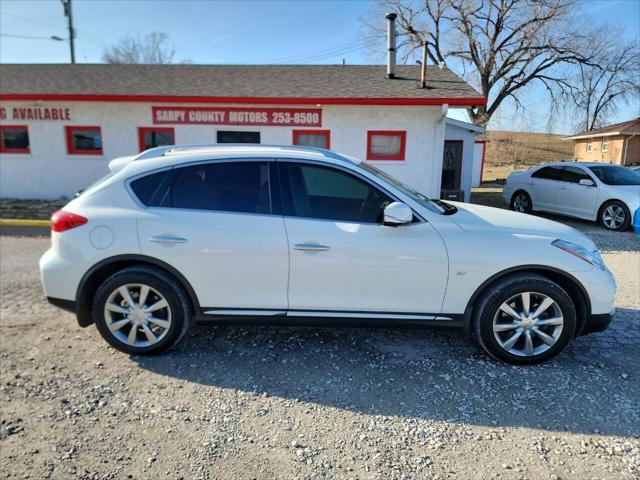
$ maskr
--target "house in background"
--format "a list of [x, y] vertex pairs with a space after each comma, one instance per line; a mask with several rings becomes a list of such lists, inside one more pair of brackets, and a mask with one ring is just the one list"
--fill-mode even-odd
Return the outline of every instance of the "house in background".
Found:
[[484, 134], [485, 129], [476, 125], [451, 118], [446, 118], [442, 167], [441, 198], [450, 200], [469, 201], [471, 187], [479, 186], [484, 155], [484, 142], [477, 144], [477, 136]]
[[574, 158], [578, 161], [605, 162], [627, 166], [640, 164], [640, 117], [635, 119], [563, 138], [566, 141], [574, 141]]

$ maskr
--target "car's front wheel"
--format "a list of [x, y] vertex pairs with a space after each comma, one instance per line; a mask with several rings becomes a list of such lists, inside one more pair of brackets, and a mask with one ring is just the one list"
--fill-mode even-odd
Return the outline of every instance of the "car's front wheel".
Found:
[[599, 223], [608, 230], [621, 231], [629, 229], [631, 221], [631, 216], [626, 206], [621, 201], [612, 201], [604, 204], [600, 209], [598, 215]]
[[511, 207], [514, 211], [528, 214], [532, 212], [532, 203], [531, 198], [526, 192], [522, 191], [517, 191], [513, 196], [511, 202]]
[[121, 270], [105, 280], [96, 293], [93, 306], [93, 314], [96, 325], [103, 338], [113, 347], [128, 354], [150, 354], [162, 352], [174, 346], [186, 332], [191, 322], [191, 312], [190, 303], [181, 285], [172, 277], [162, 270], [146, 266], [136, 266]]
[[475, 310], [474, 320], [477, 340], [486, 352], [495, 359], [514, 364], [536, 364], [550, 359], [559, 354], [573, 338], [576, 326], [576, 310], [571, 299], [561, 286], [545, 277], [535, 274], [516, 274], [505, 278], [490, 287], [484, 292]]

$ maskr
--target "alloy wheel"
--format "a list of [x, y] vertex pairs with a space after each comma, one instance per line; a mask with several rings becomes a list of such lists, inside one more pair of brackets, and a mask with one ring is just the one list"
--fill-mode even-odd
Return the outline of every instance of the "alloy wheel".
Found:
[[501, 304], [493, 319], [493, 331], [495, 339], [504, 350], [513, 355], [524, 357], [531, 357], [544, 353], [556, 344], [562, 333], [564, 320], [561, 309], [554, 299], [544, 294], [536, 292], [523, 292], [511, 297]]
[[147, 285], [138, 283], [122, 285], [110, 294], [105, 304], [104, 313], [107, 327], [116, 339], [127, 345], [135, 347], [147, 347], [157, 343], [164, 338], [169, 331], [172, 319], [169, 305], [165, 297], [157, 290]]
[[613, 204], [605, 208], [602, 214], [602, 220], [605, 226], [610, 229], [618, 229], [623, 225], [626, 220], [626, 215], [624, 210], [622, 206]]
[[515, 211], [522, 213], [526, 213], [528, 209], [529, 205], [529, 201], [527, 197], [523, 194], [518, 194], [514, 199], [513, 203], [513, 207]]

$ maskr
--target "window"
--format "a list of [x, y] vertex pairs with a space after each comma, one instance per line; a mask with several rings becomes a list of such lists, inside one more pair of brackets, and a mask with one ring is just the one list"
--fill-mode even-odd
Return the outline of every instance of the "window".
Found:
[[563, 173], [562, 168], [558, 167], [554, 167], [548, 166], [535, 171], [531, 176], [533, 178], [537, 178], [553, 180], [562, 180]]
[[175, 144], [175, 136], [173, 128], [159, 128], [153, 127], [149, 128], [145, 127], [141, 127], [138, 129], [139, 139], [139, 148], [141, 152], [148, 149], [160, 146], [171, 145]]
[[406, 131], [369, 131], [367, 134], [367, 160], [405, 160]]
[[293, 145], [330, 149], [330, 130], [293, 130]]
[[[167, 181], [162, 183], [167, 187], [162, 187], [154, 192], [150, 205], [174, 208], [212, 210], [218, 211], [267, 214], [271, 212], [271, 199], [269, 183], [269, 167], [267, 162], [219, 162], [180, 168], [172, 171]], [[159, 182], [159, 177], [153, 181], [149, 180], [148, 191], [152, 188], [151, 184]], [[140, 185], [141, 191], [145, 192], [145, 185]]]
[[70, 126], [66, 126], [67, 152], [71, 155], [75, 154], [98, 155], [102, 155], [103, 152], [102, 147], [101, 131], [100, 127]]
[[367, 182], [339, 169], [314, 165], [285, 162], [279, 162], [279, 168], [285, 215], [348, 222], [381, 223], [383, 219], [383, 210], [392, 200], [389, 196], [375, 188]]
[[27, 126], [19, 125], [2, 125], [0, 128], [0, 153], [7, 153], [30, 154], [30, 146]]
[[583, 169], [579, 167], [568, 166], [564, 168], [561, 174], [561, 180], [567, 182], [574, 183], [578, 183], [582, 180], [585, 179], [589, 180], [593, 180]]
[[131, 187], [137, 197], [145, 206], [158, 205], [158, 196], [163, 194], [162, 193], [161, 185], [166, 190], [167, 183], [166, 180], [171, 171], [163, 171], [140, 178], [137, 179], [131, 182]]
[[603, 152], [607, 152], [608, 150], [609, 137], [603, 137], [602, 142], [602, 146], [601, 151]]
[[589, 152], [593, 151], [593, 141], [590, 137], [587, 142], [586, 151]]
[[260, 144], [260, 132], [236, 131], [217, 131], [217, 143], [241, 143]]

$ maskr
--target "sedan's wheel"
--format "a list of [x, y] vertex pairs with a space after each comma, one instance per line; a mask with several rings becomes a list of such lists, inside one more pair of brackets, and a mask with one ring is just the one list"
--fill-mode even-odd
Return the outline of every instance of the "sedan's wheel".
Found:
[[599, 213], [599, 220], [602, 226], [610, 230], [620, 231], [628, 229], [630, 224], [630, 215], [625, 205], [617, 201], [613, 201], [602, 206]]
[[96, 325], [101, 334], [113, 347], [130, 354], [142, 354], [157, 353], [168, 349], [177, 343], [187, 330], [191, 320], [191, 311], [188, 299], [182, 288], [175, 279], [162, 271], [151, 267], [141, 266], [125, 269], [109, 277], [100, 287], [95, 295], [93, 312]]
[[520, 191], [513, 195], [511, 205], [512, 209], [517, 212], [524, 213], [530, 213], [532, 210], [532, 204], [530, 196], [526, 192]]
[[520, 364], [535, 364], [551, 358], [559, 353], [569, 342], [573, 336], [576, 323], [576, 312], [570, 297], [558, 284], [544, 277], [534, 274], [518, 274], [508, 277], [489, 287], [475, 310], [475, 329], [477, 338], [481, 346], [494, 358], [511, 363]]

